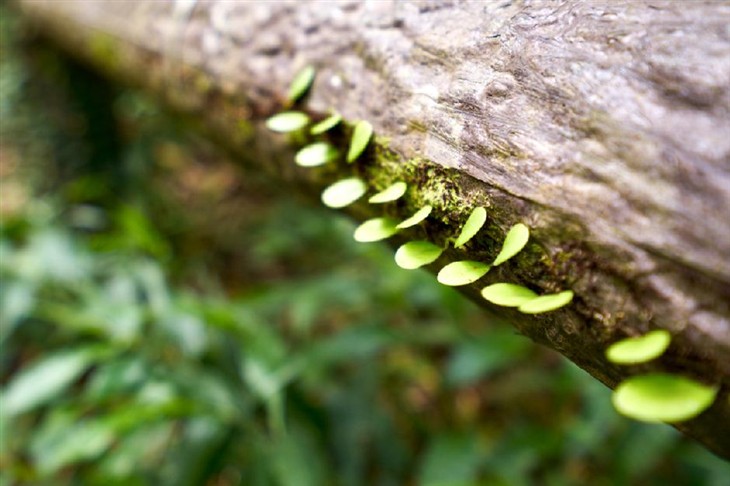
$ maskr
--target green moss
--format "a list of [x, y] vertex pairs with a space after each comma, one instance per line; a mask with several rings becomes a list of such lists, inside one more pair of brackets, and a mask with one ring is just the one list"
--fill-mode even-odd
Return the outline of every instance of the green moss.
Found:
[[239, 119], [237, 122], [237, 130], [240, 137], [244, 140], [248, 140], [252, 139], [255, 135], [255, 130], [253, 124], [247, 120]]
[[119, 64], [119, 41], [110, 35], [96, 30], [90, 38], [89, 45], [89, 51], [95, 62], [107, 70], [112, 71], [116, 70]]
[[194, 78], [194, 86], [197, 92], [202, 93], [207, 93], [211, 91], [214, 85], [214, 83], [211, 77], [199, 71]]
[[396, 181], [401, 180], [412, 186], [418, 187], [418, 191], [406, 202], [408, 207], [415, 209], [427, 204], [434, 207], [433, 217], [440, 219], [445, 223], [451, 223], [465, 212], [471, 209], [460, 190], [459, 182], [462, 176], [459, 172], [444, 168], [424, 158], [403, 159], [387, 146], [387, 142], [381, 137], [376, 137], [374, 141], [373, 160], [369, 161], [364, 170], [366, 178], [371, 186], [376, 190], [382, 190]]

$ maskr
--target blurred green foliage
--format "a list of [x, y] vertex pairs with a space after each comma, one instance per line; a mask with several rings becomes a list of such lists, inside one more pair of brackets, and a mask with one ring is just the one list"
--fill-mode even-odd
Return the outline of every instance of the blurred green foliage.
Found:
[[[422, 271], [404, 271], [393, 264], [392, 250], [380, 245], [358, 245], [352, 241], [353, 224], [325, 209], [301, 204], [297, 197], [255, 182], [240, 191], [231, 181], [241, 177], [222, 165], [198, 161], [199, 148], [181, 135], [177, 124], [140, 95], [100, 88], [108, 98], [106, 108], [78, 101], [84, 90], [70, 89], [69, 82], [94, 86], [93, 77], [32, 40], [21, 55], [17, 20], [2, 6], [1, 86], [3, 193], [12, 189], [19, 203], [4, 205], [0, 227], [0, 377], [3, 383], [0, 416], [0, 484], [340, 485], [727, 484], [728, 465], [667, 427], [630, 422], [613, 411], [608, 390], [559, 356], [534, 345]], [[99, 145], [87, 129], [105, 109], [113, 115], [116, 141]], [[99, 158], [110, 147], [120, 147], [116, 153]]]

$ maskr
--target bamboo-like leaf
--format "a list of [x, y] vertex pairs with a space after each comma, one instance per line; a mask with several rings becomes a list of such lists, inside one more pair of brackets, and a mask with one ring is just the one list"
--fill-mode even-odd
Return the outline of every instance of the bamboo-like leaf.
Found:
[[537, 314], [552, 311], [564, 306], [571, 302], [574, 295], [572, 291], [568, 290], [559, 293], [540, 296], [519, 306], [518, 310], [523, 313], [530, 314]]
[[394, 201], [398, 199], [404, 195], [407, 189], [407, 184], [404, 182], [396, 182], [388, 187], [382, 191], [372, 196], [369, 200], [370, 203], [376, 204], [389, 202]]
[[495, 283], [482, 289], [481, 294], [486, 300], [494, 304], [506, 307], [517, 307], [538, 297], [536, 293], [529, 289], [519, 285], [508, 283]]
[[295, 157], [296, 164], [305, 167], [313, 167], [323, 165], [337, 158], [339, 154], [336, 148], [327, 142], [317, 142], [304, 147], [298, 151]]
[[295, 111], [287, 111], [275, 115], [269, 118], [266, 122], [267, 128], [275, 132], [284, 133], [293, 132], [302, 129], [308, 124], [310, 120], [309, 116], [304, 113]]
[[362, 120], [355, 125], [347, 157], [347, 162], [350, 163], [354, 162], [363, 152], [367, 146], [372, 136], [373, 128], [369, 122]]
[[433, 262], [442, 254], [443, 250], [442, 248], [428, 241], [410, 241], [399, 247], [395, 254], [395, 260], [398, 266], [405, 269], [415, 269]]
[[93, 348], [75, 348], [44, 356], [30, 365], [23, 368], [17, 373], [6, 387], [2, 389], [2, 406], [4, 414], [9, 418], [49, 402], [75, 381], [87, 369], [98, 354]]
[[327, 206], [333, 208], [342, 208], [354, 202], [365, 194], [367, 187], [366, 183], [357, 177], [354, 177], [341, 180], [332, 184], [323, 191], [321, 198], [323, 203]]
[[529, 228], [520, 222], [511, 228], [508, 232], [503, 243], [501, 251], [494, 260], [493, 265], [498, 266], [514, 256], [524, 248], [529, 238]]
[[438, 282], [444, 285], [453, 286], [457, 286], [466, 285], [474, 282], [486, 274], [489, 270], [490, 266], [481, 262], [473, 261], [457, 261], [449, 264], [441, 269], [437, 276]]
[[387, 217], [378, 217], [366, 221], [357, 228], [354, 233], [354, 239], [359, 242], [372, 242], [387, 239], [398, 231], [396, 227], [397, 222], [391, 218]]
[[472, 212], [463, 226], [459, 235], [454, 243], [454, 247], [457, 248], [461, 247], [477, 234], [484, 224], [486, 220], [486, 209], [482, 207], [476, 207]]

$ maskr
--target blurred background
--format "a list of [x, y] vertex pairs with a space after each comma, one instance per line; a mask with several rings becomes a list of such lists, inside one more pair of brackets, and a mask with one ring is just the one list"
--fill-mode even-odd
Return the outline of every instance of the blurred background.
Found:
[[0, 4], [0, 384], [0, 485], [71, 485], [507, 485], [728, 484], [730, 466], [667, 426], [640, 424], [621, 417], [611, 407], [609, 390], [557, 354], [530, 342], [424, 272], [400, 270], [392, 261], [392, 249], [380, 244], [362, 245], [351, 240], [354, 223], [251, 173], [245, 173], [144, 95], [110, 84], [38, 39], [5, 4]]

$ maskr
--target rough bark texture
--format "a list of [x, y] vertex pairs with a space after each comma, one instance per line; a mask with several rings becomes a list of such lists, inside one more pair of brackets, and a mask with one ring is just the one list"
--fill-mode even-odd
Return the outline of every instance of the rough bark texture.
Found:
[[[376, 190], [399, 178], [413, 186], [405, 200], [384, 210], [404, 217], [425, 202], [435, 206], [434, 215], [424, 227], [405, 233], [407, 238], [425, 234], [439, 243], [454, 235], [475, 204], [489, 208], [488, 224], [465, 250], [450, 250], [435, 268], [455, 259], [492, 260], [509, 226], [521, 220], [532, 229], [531, 244], [516, 258], [463, 291], [492, 310], [509, 316], [520, 333], [559, 351], [609, 386], [638, 371], [659, 369], [688, 375], [723, 387], [712, 409], [678, 427], [721, 456], [730, 457], [730, 72], [730, 4], [719, 2], [457, 2], [453, 1], [299, 2], [111, 2], [22, 0], [18, 3], [44, 34], [108, 74], [157, 93], [169, 107], [192, 116], [213, 137], [238, 154], [241, 161], [315, 194], [326, 184], [345, 174], [360, 173]], [[306, 171], [293, 166], [291, 139], [265, 131], [262, 121], [282, 108], [282, 100], [292, 76], [307, 63], [318, 67], [318, 76], [305, 105], [312, 114], [322, 115], [333, 106], [348, 120], [367, 119], [375, 126], [377, 141], [361, 163]], [[544, 293], [569, 288], [577, 294], [573, 304], [564, 310], [533, 317], [491, 307], [477, 296], [479, 288], [494, 281], [522, 283]], [[670, 349], [660, 360], [643, 366], [621, 367], [607, 363], [603, 352], [611, 342], [655, 328], [669, 329], [674, 337]], [[384, 209], [359, 203], [350, 212], [359, 218], [381, 213]], [[345, 146], [344, 135], [333, 135], [332, 142]]]

